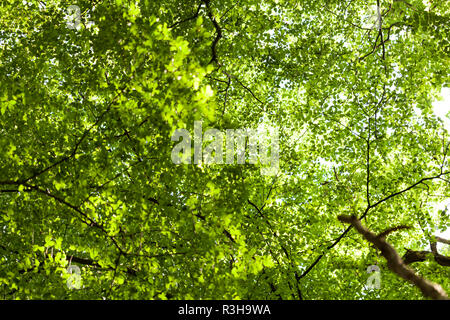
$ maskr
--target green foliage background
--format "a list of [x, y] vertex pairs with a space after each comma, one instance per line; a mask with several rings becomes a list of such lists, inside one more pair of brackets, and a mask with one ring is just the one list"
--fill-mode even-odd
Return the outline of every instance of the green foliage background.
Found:
[[[382, 29], [367, 27], [367, 17], [376, 1], [320, 1], [243, 0], [51, 1], [1, 1], [0, 11], [0, 297], [8, 299], [423, 299], [419, 290], [390, 272], [377, 252], [353, 230], [336, 220], [341, 213], [364, 216], [363, 223], [376, 233], [403, 223], [414, 229], [393, 233], [388, 239], [402, 255], [406, 249], [427, 250], [431, 236], [450, 227], [449, 212], [434, 213], [433, 205], [449, 197], [448, 133], [432, 111], [432, 103], [449, 80], [449, 30], [450, 2], [444, 1], [381, 1]], [[280, 129], [280, 170], [278, 176], [262, 176], [256, 165], [174, 165], [171, 161], [171, 135], [178, 127], [192, 131], [194, 120], [204, 120], [203, 126], [220, 129], [255, 128], [264, 121]], [[450, 272], [432, 260], [412, 265], [416, 272], [450, 290]], [[381, 267], [382, 287], [378, 290], [366, 290], [367, 266], [377, 263]], [[82, 287], [77, 290], [66, 287], [68, 263], [81, 267]], [[79, 5], [83, 23], [75, 30], [66, 27], [68, 5]]]

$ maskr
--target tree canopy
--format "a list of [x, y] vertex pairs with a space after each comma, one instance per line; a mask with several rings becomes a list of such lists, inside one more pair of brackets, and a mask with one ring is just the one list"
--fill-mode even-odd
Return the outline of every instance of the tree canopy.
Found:
[[[450, 228], [449, 211], [435, 209], [450, 193], [449, 134], [431, 106], [449, 82], [450, 2], [411, 0], [344, 1], [330, 0], [178, 0], [8, 1], [0, 3], [0, 296], [4, 299], [425, 299], [419, 287], [399, 277], [384, 254], [387, 241], [414, 273], [450, 292], [449, 246], [435, 235]], [[193, 134], [195, 121], [202, 121], [204, 129], [254, 129], [263, 124], [279, 131], [279, 168], [275, 175], [262, 175], [259, 163], [231, 164], [174, 164], [171, 157], [174, 130], [185, 129]], [[369, 290], [367, 267], [375, 265], [380, 269], [381, 287]], [[78, 266], [80, 282], [69, 286], [74, 275], [70, 266]], [[366, 239], [359, 232], [371, 232], [381, 237]], [[72, 5], [80, 9], [69, 14]]]

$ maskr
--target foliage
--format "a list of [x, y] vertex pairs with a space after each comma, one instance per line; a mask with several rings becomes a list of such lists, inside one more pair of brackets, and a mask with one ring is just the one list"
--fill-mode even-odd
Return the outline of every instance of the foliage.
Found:
[[[448, 211], [434, 215], [433, 205], [447, 197], [449, 190], [447, 155], [450, 139], [440, 120], [433, 115], [431, 103], [449, 80], [449, 29], [450, 3], [443, 1], [380, 1], [382, 29], [364, 24], [371, 5], [364, 1], [199, 0], [133, 1], [9, 1], [0, 4], [0, 294], [7, 299], [422, 299], [420, 291], [390, 272], [374, 248], [336, 218], [341, 214], [364, 216], [364, 224], [376, 233], [397, 225], [408, 225], [414, 228], [389, 235], [389, 242], [400, 252], [427, 247], [434, 232], [450, 227]], [[280, 170], [277, 176], [262, 176], [257, 165], [176, 165], [171, 162], [172, 134], [178, 127], [192, 131], [195, 119], [220, 130], [257, 127], [263, 121], [280, 129]], [[418, 273], [450, 290], [449, 270], [432, 260], [412, 265]], [[366, 290], [367, 266], [377, 263], [381, 267], [382, 289]], [[83, 282], [79, 290], [66, 286], [68, 264], [79, 265]], [[81, 7], [81, 24], [75, 29], [68, 29], [66, 11], [71, 4]]]

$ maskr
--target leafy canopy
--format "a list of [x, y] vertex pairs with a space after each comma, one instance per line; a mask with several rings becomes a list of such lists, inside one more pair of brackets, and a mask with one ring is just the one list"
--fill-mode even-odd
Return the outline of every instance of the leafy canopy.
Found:
[[[432, 103], [449, 80], [449, 1], [378, 1], [381, 18], [373, 22], [373, 4], [366, 1], [197, 0], [137, 1], [46, 1], [2, 1], [0, 8], [0, 294], [5, 299], [334, 299], [422, 299], [420, 291], [388, 270], [385, 262], [372, 245], [336, 218], [340, 215], [364, 216], [363, 223], [376, 233], [400, 224], [414, 227], [391, 234], [387, 240], [400, 252], [425, 249], [434, 233], [450, 227], [448, 211], [435, 212], [433, 205], [449, 196], [448, 133], [432, 111]], [[172, 134], [178, 127], [192, 131], [195, 120], [203, 120], [203, 128], [231, 129], [256, 127], [266, 122], [280, 131], [280, 170], [276, 176], [262, 176], [257, 165], [176, 165], [171, 162]], [[432, 259], [412, 265], [418, 273], [450, 290], [449, 270]], [[380, 290], [366, 290], [367, 266], [380, 265], [382, 281]], [[68, 265], [79, 265], [82, 281], [79, 290], [67, 287]], [[80, 7], [80, 23], [75, 30], [68, 28], [67, 8], [72, 4]]]

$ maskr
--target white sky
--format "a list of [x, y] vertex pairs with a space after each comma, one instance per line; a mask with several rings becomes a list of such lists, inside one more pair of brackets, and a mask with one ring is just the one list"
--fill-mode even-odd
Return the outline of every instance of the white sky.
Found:
[[445, 115], [450, 112], [450, 88], [444, 88], [441, 92], [442, 97], [443, 95], [443, 100], [441, 101], [435, 101], [433, 104], [436, 115], [440, 117], [444, 122], [446, 128], [450, 133], [450, 119]]

